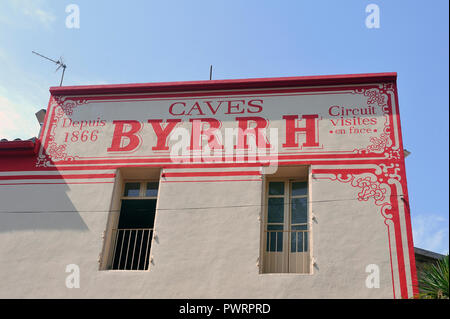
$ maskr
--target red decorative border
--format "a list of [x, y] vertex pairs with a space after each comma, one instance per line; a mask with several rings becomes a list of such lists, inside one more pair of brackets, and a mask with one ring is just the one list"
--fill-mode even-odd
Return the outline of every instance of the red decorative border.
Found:
[[[406, 266], [403, 247], [402, 231], [400, 220], [399, 201], [403, 200], [405, 208], [405, 219], [407, 227], [409, 222], [409, 212], [407, 198], [406, 184], [404, 180], [404, 171], [399, 163], [393, 163], [389, 165], [383, 164], [376, 165], [378, 168], [366, 169], [312, 169], [313, 179], [327, 179], [347, 184], [359, 190], [356, 198], [360, 201], [368, 201], [370, 198], [374, 200], [375, 205], [379, 207], [381, 216], [384, 218], [384, 223], [387, 227], [387, 231], [389, 244], [389, 253], [391, 260], [391, 266], [394, 298], [396, 298], [393, 265], [392, 248], [390, 238], [391, 231], [389, 221], [393, 224], [395, 239], [395, 250], [397, 258], [397, 264], [399, 275], [399, 282], [401, 298], [406, 298], [413, 297], [408, 294], [408, 285], [406, 275]], [[413, 296], [418, 294], [417, 280], [415, 268], [415, 258], [410, 248], [408, 262], [410, 266]], [[408, 235], [408, 247], [413, 246], [412, 239]], [[401, 185], [402, 193], [398, 193], [396, 184]]]

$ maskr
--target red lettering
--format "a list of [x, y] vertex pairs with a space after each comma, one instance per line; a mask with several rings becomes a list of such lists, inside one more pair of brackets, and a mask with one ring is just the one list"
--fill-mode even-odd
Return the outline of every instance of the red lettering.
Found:
[[[140, 142], [140, 138], [137, 133], [141, 129], [142, 125], [139, 121], [131, 120], [126, 120], [122, 121], [112, 121], [115, 126], [111, 147], [106, 150], [109, 152], [119, 152], [130, 151], [134, 150], [139, 146]], [[127, 138], [129, 141], [128, 145], [122, 146], [123, 138]], [[128, 131], [124, 131], [125, 126], [130, 126], [130, 129]]]
[[248, 101], [248, 105], [249, 107], [253, 107], [259, 109], [256, 111], [251, 111], [250, 108], [247, 109], [248, 113], [257, 113], [261, 112], [263, 108], [262, 105], [260, 105], [252, 103], [258, 101], [262, 104], [263, 104], [264, 101], [259, 99], [254, 99], [256, 100], [252, 100]]
[[150, 119], [152, 120], [148, 120], [148, 121], [152, 126], [155, 133], [157, 137], [157, 145], [153, 147], [152, 146], [152, 150], [169, 150], [169, 147], [167, 145], [167, 139], [169, 135], [178, 123], [181, 122], [181, 119], [169, 119], [167, 120], [167, 124], [164, 129], [161, 124], [162, 124], [163, 120], [161, 119]]
[[[224, 113], [227, 114], [241, 114], [245, 112], [244, 108], [243, 110], [239, 112], [241, 106], [240, 102], [241, 103], [245, 104], [245, 100], [231, 100], [226, 102], [228, 102], [228, 112]], [[232, 111], [232, 109], [236, 109], [236, 111]], [[235, 103], [237, 104], [232, 104]]]
[[184, 115], [185, 113], [184, 109], [182, 113], [173, 113], [173, 107], [177, 104], [181, 104], [184, 108], [186, 105], [186, 103], [182, 102], [176, 102], [172, 104], [171, 104], [169, 108], [169, 112], [170, 114], [175, 116], [180, 115]]
[[[221, 123], [219, 120], [212, 118], [204, 118], [202, 119], [190, 119], [190, 122], [192, 122], [192, 129], [190, 150], [201, 150], [202, 146], [202, 138], [203, 136], [207, 137], [208, 141], [208, 145], [209, 145], [211, 149], [222, 149], [223, 146], [214, 133], [221, 128]], [[209, 124], [209, 128], [204, 131], [203, 127], [204, 122]]]
[[[268, 120], [260, 117], [239, 117], [235, 119], [238, 121], [239, 132], [238, 133], [238, 142], [236, 148], [239, 149], [248, 149], [248, 145], [247, 136], [249, 134], [253, 134], [256, 139], [256, 144], [258, 148], [270, 148], [271, 146], [267, 141], [264, 134], [264, 130], [268, 125]], [[248, 128], [250, 121], [256, 122], [256, 128]]]
[[329, 115], [334, 116], [339, 116], [339, 110], [338, 113], [334, 114], [333, 115], [332, 110], [335, 108], [339, 108], [339, 106], [335, 105], [333, 107], [332, 105], [329, 109]]
[[299, 147], [297, 140], [296, 142], [297, 133], [304, 133], [306, 136], [306, 141], [301, 146], [310, 147], [319, 146], [318, 140], [316, 140], [316, 127], [318, 115], [303, 115], [302, 118], [306, 120], [306, 126], [301, 128], [296, 125], [298, 121], [298, 115], [287, 115], [282, 118], [286, 120], [286, 143], [283, 144], [283, 147]]
[[201, 109], [201, 108], [198, 102], [196, 102], [192, 107], [188, 113], [187, 114], [187, 115], [191, 115], [191, 113], [193, 110], [197, 110], [198, 112], [197, 116], [198, 115], [205, 115]]
[[[72, 120], [67, 118], [64, 118], [63, 124], [62, 127], [69, 127], [72, 125]], [[66, 120], [70, 121], [68, 122], [70, 123], [66, 126]]]
[[221, 105], [223, 101], [219, 101], [218, 104], [217, 108], [215, 109], [212, 107], [211, 102], [213, 101], [205, 101], [205, 103], [206, 103], [213, 114], [214, 115], [216, 114]]

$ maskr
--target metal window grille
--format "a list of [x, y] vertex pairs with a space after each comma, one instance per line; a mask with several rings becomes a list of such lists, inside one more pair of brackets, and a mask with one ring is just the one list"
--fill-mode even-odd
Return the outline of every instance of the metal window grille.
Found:
[[153, 233], [153, 229], [149, 228], [137, 228], [133, 229], [113, 229], [114, 249], [111, 269], [116, 270], [147, 270], [149, 266], [150, 252], [151, 244]]

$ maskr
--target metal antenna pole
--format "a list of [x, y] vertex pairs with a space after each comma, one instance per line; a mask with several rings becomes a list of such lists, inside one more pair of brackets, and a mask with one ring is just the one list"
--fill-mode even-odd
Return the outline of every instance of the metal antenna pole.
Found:
[[210, 80], [212, 80], [212, 73], [213, 67], [214, 66], [210, 65]]
[[65, 66], [64, 64], [61, 78], [60, 85], [61, 87], [63, 82], [65, 70], [66, 68], [66, 64]]

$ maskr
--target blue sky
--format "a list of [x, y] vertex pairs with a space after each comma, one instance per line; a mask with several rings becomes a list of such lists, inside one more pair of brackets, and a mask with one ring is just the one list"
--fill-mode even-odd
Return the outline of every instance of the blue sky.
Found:
[[[48, 88], [59, 84], [60, 75], [51, 63], [32, 54], [33, 50], [54, 58], [63, 57], [68, 66], [64, 85], [77, 85], [195, 80], [209, 79], [209, 64], [214, 64], [214, 79], [266, 77], [382, 72], [398, 72], [398, 90], [405, 147], [413, 153], [405, 160], [412, 213], [415, 246], [443, 253], [448, 252], [449, 232], [448, 168], [449, 162], [449, 5], [447, 0], [421, 1], [344, 0], [286, 1], [137, 1], [97, 1], [1, 0], [0, 5], [0, 138], [27, 138], [37, 135], [39, 128], [33, 113], [47, 105], [49, 96]], [[65, 25], [66, 16], [65, 7], [72, 3], [80, 7], [80, 29], [68, 29]], [[365, 24], [367, 4], [376, 3], [380, 9], [380, 29], [368, 29]]]

